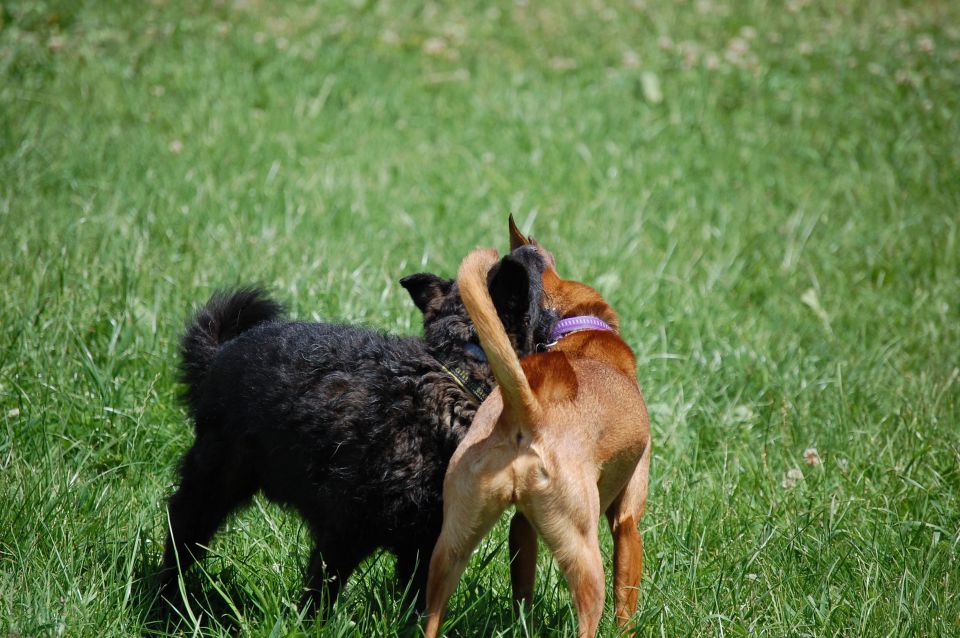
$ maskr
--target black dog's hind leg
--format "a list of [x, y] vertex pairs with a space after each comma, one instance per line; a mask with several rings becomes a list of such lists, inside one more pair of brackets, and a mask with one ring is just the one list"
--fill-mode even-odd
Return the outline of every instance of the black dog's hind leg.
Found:
[[160, 576], [161, 595], [173, 601], [178, 570], [184, 571], [205, 553], [204, 548], [229, 514], [248, 501], [256, 490], [256, 483], [249, 465], [241, 462], [229, 453], [230, 443], [220, 440], [199, 439], [185, 457], [181, 471], [181, 485], [168, 503], [169, 529]]

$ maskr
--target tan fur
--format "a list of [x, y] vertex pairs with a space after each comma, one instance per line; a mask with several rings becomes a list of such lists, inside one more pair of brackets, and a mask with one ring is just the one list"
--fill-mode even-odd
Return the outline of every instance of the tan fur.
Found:
[[[646, 505], [650, 454], [649, 423], [646, 408], [635, 376], [635, 356], [615, 332], [589, 330], [566, 335], [549, 352], [533, 355], [520, 362], [513, 352], [487, 293], [486, 273], [496, 258], [495, 251], [476, 251], [464, 260], [457, 281], [499, 386], [481, 406], [468, 433], [451, 460], [444, 486], [444, 525], [431, 561], [428, 581], [426, 638], [437, 636], [442, 615], [473, 550], [507, 507], [515, 504], [517, 511], [511, 526], [512, 580], [515, 601], [531, 600], [536, 560], [536, 533], [543, 537], [566, 577], [576, 607], [580, 637], [595, 636], [604, 602], [604, 576], [598, 540], [597, 520], [604, 511], [614, 537], [614, 583], [617, 621], [624, 626], [636, 610], [642, 562], [642, 541], [636, 527]], [[544, 275], [544, 287], [561, 317], [592, 314], [617, 327], [617, 316], [597, 292], [585, 284], [559, 279], [551, 255], [538, 246], [550, 265]], [[526, 242], [511, 221], [511, 244]]]
[[[518, 381], [502, 390], [508, 395], [507, 405], [512, 409], [519, 409], [524, 413], [537, 414], [540, 406], [530, 387], [504, 328], [501, 323], [487, 288], [486, 281], [487, 274], [499, 257], [495, 250], [475, 250], [463, 260], [458, 273], [458, 281], [471, 282], [467, 288], [461, 287], [461, 293], [465, 306], [476, 309], [470, 315], [480, 335], [487, 335], [480, 339], [495, 377], [514, 379]], [[477, 282], [481, 284], [478, 289]]]

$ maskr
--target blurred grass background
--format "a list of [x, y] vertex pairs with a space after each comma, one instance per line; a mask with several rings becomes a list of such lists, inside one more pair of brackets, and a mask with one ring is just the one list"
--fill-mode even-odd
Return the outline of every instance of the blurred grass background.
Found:
[[[416, 635], [417, 625], [396, 600], [389, 556], [368, 560], [326, 623], [304, 619], [296, 609], [306, 536], [297, 518], [262, 501], [229, 523], [191, 587], [202, 599], [180, 623], [158, 620], [148, 582], [164, 541], [164, 503], [193, 433], [175, 396], [175, 345], [187, 311], [220, 285], [265, 282], [302, 318], [349, 320], [403, 333], [417, 333], [420, 319], [396, 280], [420, 269], [452, 276], [461, 257], [477, 244], [505, 248], [508, 211], [555, 253], [561, 273], [597, 286], [620, 313], [652, 414], [655, 450], [650, 505], [642, 524], [647, 560], [635, 635], [939, 636], [960, 634], [960, 390], [960, 271], [957, 226], [960, 221], [960, 4], [942, 1], [849, 3], [758, 0], [491, 2], [126, 2], [49, 0], [0, 3], [0, 600], [0, 632], [11, 635]], [[562, 579], [543, 551], [535, 609], [522, 623], [511, 613], [503, 526], [482, 547], [451, 606], [447, 635], [568, 635], [576, 626]], [[601, 633], [616, 635], [609, 599]]]

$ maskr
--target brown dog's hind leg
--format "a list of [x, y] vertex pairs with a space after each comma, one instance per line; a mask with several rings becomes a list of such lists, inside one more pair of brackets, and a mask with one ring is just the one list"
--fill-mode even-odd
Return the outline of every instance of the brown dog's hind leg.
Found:
[[534, 528], [522, 513], [517, 511], [512, 518], [509, 536], [509, 547], [511, 563], [511, 580], [514, 603], [516, 607], [523, 606], [529, 608], [532, 604], [533, 593], [535, 582], [537, 551], [537, 535]]
[[649, 446], [648, 446], [628, 484], [607, 510], [606, 514], [614, 542], [614, 586], [616, 619], [621, 627], [626, 626], [630, 619], [637, 610], [643, 563], [643, 541], [638, 529], [638, 523], [644, 512], [647, 498], [649, 463]]
[[474, 483], [475, 477], [454, 470], [448, 473], [444, 488], [444, 517], [442, 531], [433, 552], [430, 564], [427, 586], [427, 620], [425, 628], [425, 638], [434, 638], [438, 635], [440, 624], [448, 603], [475, 547], [493, 526], [507, 505], [506, 501], [493, 494], [483, 492]]
[[[533, 512], [524, 512], [531, 516], [567, 580], [577, 614], [579, 638], [591, 638], [596, 635], [604, 604], [605, 579], [598, 537], [599, 499], [595, 484], [584, 484], [580, 490], [574, 489], [566, 492], [568, 497], [563, 499], [564, 508], [561, 512], [555, 509], [557, 503], [556, 494], [543, 500], [553, 503], [550, 508], [537, 507]], [[582, 498], [571, 498], [573, 492], [582, 493]]]
[[434, 550], [430, 565], [427, 587], [427, 620], [425, 631], [425, 638], [434, 638], [438, 635], [441, 622], [450, 598], [455, 590], [462, 574], [466, 567], [473, 550], [497, 520], [497, 515], [485, 522], [474, 533], [456, 538], [451, 534], [442, 533]]
[[440, 625], [448, 603], [468, 562], [473, 545], [466, 549], [455, 550], [451, 546], [450, 540], [441, 535], [431, 560], [427, 586], [427, 620], [424, 633], [426, 638], [436, 638], [439, 632]]

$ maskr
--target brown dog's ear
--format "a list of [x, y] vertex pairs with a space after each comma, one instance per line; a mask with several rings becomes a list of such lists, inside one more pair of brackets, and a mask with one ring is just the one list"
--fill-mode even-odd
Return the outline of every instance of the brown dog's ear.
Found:
[[544, 248], [531, 236], [526, 238], [516, 225], [512, 214], [509, 215], [509, 223], [510, 245], [512, 251], [520, 247], [527, 245], [531, 245], [535, 246], [546, 261], [548, 267], [555, 268], [556, 264], [552, 254]]
[[507, 255], [490, 270], [488, 277], [488, 288], [500, 319], [518, 354], [524, 356], [535, 351], [538, 343], [545, 342], [556, 321], [555, 314], [544, 308], [544, 294], [542, 282], [544, 259], [531, 247], [521, 247]]
[[400, 283], [408, 292], [421, 313], [426, 313], [432, 302], [443, 298], [451, 291], [453, 280], [444, 279], [430, 273], [418, 273], [401, 278]]
[[511, 251], [512, 251], [519, 247], [529, 244], [528, 240], [517, 227], [512, 214], [509, 214], [509, 224], [510, 246]]

